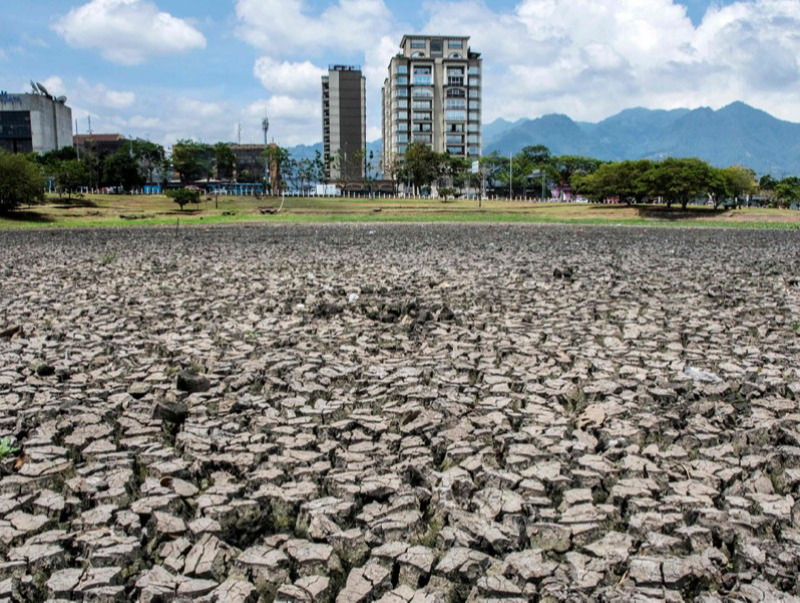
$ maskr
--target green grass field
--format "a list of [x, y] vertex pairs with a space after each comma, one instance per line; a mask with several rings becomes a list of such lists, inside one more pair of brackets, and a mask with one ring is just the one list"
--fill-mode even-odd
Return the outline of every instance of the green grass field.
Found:
[[800, 212], [787, 210], [751, 209], [717, 211], [704, 207], [692, 207], [684, 212], [679, 208], [668, 211], [662, 206], [636, 206], [495, 201], [483, 202], [481, 208], [476, 200], [456, 201], [389, 199], [287, 198], [282, 211], [273, 215], [263, 215], [259, 208], [278, 208], [281, 199], [272, 198], [260, 199], [237, 197], [221, 197], [218, 202], [206, 199], [199, 205], [186, 207], [184, 211], [165, 196], [99, 195], [68, 201], [51, 198], [46, 205], [22, 208], [14, 212], [0, 215], [0, 229], [84, 227], [106, 227], [240, 223], [245, 222], [455, 222], [583, 224], [587, 225], [676, 226], [795, 229], [800, 228]]

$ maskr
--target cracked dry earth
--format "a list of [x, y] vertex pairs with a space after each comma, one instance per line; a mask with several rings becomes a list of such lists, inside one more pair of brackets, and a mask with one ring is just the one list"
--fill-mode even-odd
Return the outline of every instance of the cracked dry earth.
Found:
[[797, 232], [438, 225], [357, 225], [154, 230], [0, 233], [0, 432], [20, 448], [0, 461], [0, 601], [380, 601], [384, 603], [471, 601], [798, 601], [800, 556], [800, 246]]

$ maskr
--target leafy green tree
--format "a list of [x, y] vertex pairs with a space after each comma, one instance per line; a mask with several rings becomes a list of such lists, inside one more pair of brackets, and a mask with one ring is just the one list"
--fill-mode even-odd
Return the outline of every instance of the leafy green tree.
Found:
[[713, 177], [711, 165], [696, 158], [668, 158], [654, 165], [648, 173], [647, 178], [652, 194], [664, 197], [669, 208], [674, 202], [679, 202], [683, 210], [687, 208], [689, 201], [708, 192]]
[[409, 179], [416, 193], [423, 187], [431, 185], [439, 176], [441, 172], [442, 160], [442, 156], [432, 150], [427, 144], [423, 143], [413, 142], [407, 148], [404, 157], [405, 168]]
[[317, 150], [314, 157], [313, 162], [313, 178], [315, 182], [320, 183], [325, 183], [326, 179], [324, 162], [322, 154], [319, 150]]
[[527, 146], [522, 149], [518, 155], [524, 158], [530, 165], [539, 166], [551, 163], [552, 156], [548, 147], [544, 145], [534, 145], [532, 146]]
[[649, 181], [650, 173], [653, 168], [653, 163], [646, 160], [626, 161], [601, 164], [594, 172], [587, 174], [576, 173], [571, 177], [570, 184], [574, 191], [596, 201], [616, 198], [627, 204], [642, 203], [650, 194], [650, 185]]
[[[718, 171], [724, 180], [728, 195], [734, 201], [737, 206], [740, 206], [743, 197], [755, 194], [758, 189], [755, 177], [755, 173], [751, 170], [742, 166], [732, 166]], [[715, 196], [715, 209], [718, 204]]]
[[210, 178], [213, 169], [214, 159], [214, 149], [209, 145], [189, 140], [179, 140], [172, 148], [172, 163], [175, 170], [180, 176], [182, 182], [193, 182]]
[[236, 166], [236, 157], [228, 144], [220, 142], [213, 146], [214, 165], [217, 178], [222, 180], [227, 179], [232, 179], [234, 170]]
[[135, 159], [137, 160], [139, 169], [146, 183], [154, 183], [154, 171], [159, 170], [166, 174], [165, 166], [166, 156], [165, 150], [162, 146], [147, 140], [137, 139], [130, 142], [130, 151]]
[[23, 156], [0, 151], [0, 211], [10, 211], [24, 204], [31, 204], [44, 203], [45, 199], [44, 188], [44, 178], [40, 166]]
[[600, 160], [581, 156], [565, 155], [552, 158], [550, 163], [554, 168], [557, 175], [557, 183], [559, 188], [562, 193], [568, 188], [570, 188], [573, 177], [579, 175], [583, 176], [595, 172], [601, 164]]
[[83, 163], [76, 159], [59, 161], [55, 166], [55, 174], [56, 184], [61, 194], [67, 193], [68, 200], [71, 199], [72, 194], [77, 191], [80, 187], [88, 185], [90, 176]]
[[[458, 191], [463, 192], [468, 182], [471, 168], [471, 162], [465, 158], [445, 154], [441, 159], [441, 183], [443, 188], [452, 189], [452, 195], [455, 196]], [[440, 190], [440, 195], [447, 196], [441, 190]]]
[[139, 169], [139, 164], [128, 148], [122, 148], [113, 154], [105, 158], [103, 170], [103, 182], [106, 186], [121, 187], [124, 191], [129, 191], [144, 184], [145, 180]]
[[776, 201], [779, 207], [786, 208], [790, 207], [791, 205], [800, 201], [800, 178], [793, 176], [780, 180], [774, 187]]
[[179, 205], [182, 212], [186, 204], [200, 204], [201, 191], [197, 189], [191, 189], [183, 188], [181, 189], [175, 189], [166, 191], [165, 195], [174, 200], [172, 201]]

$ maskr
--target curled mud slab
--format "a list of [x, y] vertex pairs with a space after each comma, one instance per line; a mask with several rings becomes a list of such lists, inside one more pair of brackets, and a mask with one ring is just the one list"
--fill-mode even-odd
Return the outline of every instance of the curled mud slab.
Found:
[[800, 238], [796, 233], [444, 225], [358, 225], [0, 233], [0, 435], [13, 436], [20, 449], [0, 462], [0, 600], [418, 602], [499, 600], [512, 601], [795, 601], [800, 594], [800, 271]]

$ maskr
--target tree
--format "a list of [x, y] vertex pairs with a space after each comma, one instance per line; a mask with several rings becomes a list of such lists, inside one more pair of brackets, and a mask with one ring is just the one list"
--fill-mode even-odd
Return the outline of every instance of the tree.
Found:
[[172, 153], [172, 161], [174, 168], [180, 176], [182, 182], [193, 182], [204, 179], [209, 179], [212, 172], [214, 157], [214, 151], [211, 146], [189, 140], [180, 140], [173, 146]]
[[24, 204], [30, 204], [43, 203], [45, 199], [44, 190], [44, 178], [40, 166], [21, 155], [11, 154], [0, 150], [0, 211], [7, 211], [12, 210]]
[[722, 179], [725, 192], [725, 197], [721, 198], [716, 195], [713, 198], [715, 210], [724, 198], [730, 197], [738, 207], [741, 203], [741, 197], [754, 194], [758, 189], [755, 178], [755, 173], [751, 170], [742, 166], [732, 166], [727, 168], [716, 170], [716, 178]]
[[139, 163], [132, 155], [129, 149], [122, 148], [115, 153], [105, 158], [103, 170], [103, 182], [105, 186], [120, 187], [125, 191], [129, 191], [144, 184], [145, 179], [139, 169]]
[[453, 156], [446, 154], [441, 158], [441, 172], [442, 176], [445, 180], [445, 186], [454, 190], [453, 195], [457, 191], [463, 192], [469, 180], [469, 175], [471, 167], [471, 162], [465, 158]]
[[696, 158], [668, 158], [654, 165], [648, 173], [647, 177], [651, 192], [665, 198], [668, 208], [675, 202], [679, 202], [684, 211], [688, 205], [689, 201], [708, 192], [713, 177], [711, 165]]
[[57, 163], [54, 169], [56, 184], [62, 196], [66, 191], [68, 199], [71, 199], [71, 194], [81, 187], [88, 185], [89, 179], [89, 174], [82, 162], [75, 160], [64, 160]]
[[183, 211], [186, 204], [196, 204], [200, 203], [201, 190], [195, 189], [190, 189], [184, 188], [182, 189], [167, 190], [165, 194], [180, 206], [181, 211]]
[[213, 146], [213, 160], [217, 179], [223, 180], [227, 179], [232, 180], [234, 171], [236, 166], [236, 157], [228, 144], [220, 142]]
[[166, 174], [165, 166], [166, 154], [164, 149], [161, 145], [145, 140], [137, 139], [130, 142], [130, 151], [138, 163], [139, 169], [146, 182], [152, 184], [154, 181], [154, 171], [161, 170]]
[[595, 172], [598, 168], [601, 162], [595, 159], [587, 157], [570, 155], [566, 155], [553, 158], [551, 164], [554, 168], [557, 175], [557, 181], [560, 195], [563, 196], [567, 189], [571, 189], [571, 183], [573, 178], [577, 175], [586, 175]]
[[650, 186], [649, 177], [654, 164], [647, 160], [617, 162], [601, 164], [594, 172], [587, 174], [576, 173], [571, 177], [570, 184], [573, 190], [593, 200], [599, 201], [614, 198], [629, 205], [633, 203], [642, 203], [650, 194]]
[[774, 187], [778, 207], [787, 208], [791, 205], [800, 201], [800, 178], [794, 176], [781, 179]]
[[442, 158], [439, 154], [435, 152], [426, 143], [413, 142], [407, 147], [404, 158], [407, 174], [416, 193], [419, 193], [420, 188], [431, 185], [439, 176], [441, 172]]
[[291, 162], [291, 156], [288, 150], [275, 144], [270, 144], [262, 153], [266, 157], [269, 168], [270, 180], [269, 186], [271, 194], [278, 194], [283, 188], [281, 180], [282, 175]]

